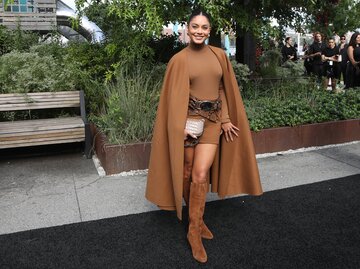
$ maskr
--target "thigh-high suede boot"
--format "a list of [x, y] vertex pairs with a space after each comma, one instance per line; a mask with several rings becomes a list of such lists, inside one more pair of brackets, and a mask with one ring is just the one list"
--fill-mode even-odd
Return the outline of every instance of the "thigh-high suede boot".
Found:
[[202, 243], [200, 223], [202, 218], [202, 212], [201, 208], [205, 202], [207, 190], [207, 183], [200, 183], [200, 184], [192, 182], [190, 186], [189, 209], [189, 228], [187, 236], [190, 245], [192, 250], [193, 257], [198, 261], [204, 264], [207, 260], [207, 255], [204, 247]]

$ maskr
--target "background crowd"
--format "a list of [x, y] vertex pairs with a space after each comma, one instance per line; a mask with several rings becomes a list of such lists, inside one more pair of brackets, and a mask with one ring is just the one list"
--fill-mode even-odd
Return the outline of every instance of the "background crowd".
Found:
[[306, 72], [309, 75], [313, 74], [317, 77], [319, 84], [322, 80], [326, 89], [330, 84], [333, 91], [337, 90], [336, 89], [337, 82], [341, 82], [345, 85], [345, 89], [356, 87], [360, 87], [360, 33], [358, 32], [353, 33], [348, 43], [345, 35], [340, 36], [338, 44], [335, 37], [330, 37], [323, 41], [323, 35], [319, 32], [315, 32], [313, 35], [314, 41], [309, 47], [305, 42], [303, 46], [304, 55], [302, 57], [298, 57], [297, 48], [292, 44], [292, 40], [289, 36], [285, 40], [285, 44], [281, 50], [283, 62], [290, 61], [296, 61], [300, 59], [304, 61]]

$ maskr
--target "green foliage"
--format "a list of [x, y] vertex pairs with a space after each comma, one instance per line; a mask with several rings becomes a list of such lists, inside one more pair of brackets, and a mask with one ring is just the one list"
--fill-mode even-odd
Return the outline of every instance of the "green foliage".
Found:
[[302, 124], [323, 122], [328, 121], [350, 119], [360, 118], [360, 90], [348, 90], [342, 94], [338, 94], [330, 93], [326, 91], [317, 89], [315, 85], [307, 84], [299, 84], [292, 82], [285, 82], [289, 86], [285, 86], [284, 82], [281, 82], [269, 89], [265, 86], [250, 90], [245, 94], [244, 101], [251, 129], [257, 131], [262, 129], [286, 126], [294, 126]]
[[71, 90], [75, 89], [76, 81], [73, 75], [73, 70], [56, 62], [52, 56], [40, 56], [36, 53], [18, 52], [14, 51], [0, 57], [0, 93], [21, 92], [19, 93], [31, 92]]
[[[97, 68], [102, 65], [98, 63], [94, 66], [89, 63], [78, 61], [76, 59], [86, 58], [86, 50], [82, 51], [83, 54], [68, 54], [66, 49], [58, 41], [49, 43], [40, 43], [29, 48], [29, 52], [23, 52], [13, 51], [4, 55], [0, 56], [0, 93], [20, 93], [50, 91], [84, 90], [86, 98], [87, 109], [93, 113], [97, 113], [100, 109], [100, 107], [103, 102], [103, 89], [101, 81], [94, 79], [90, 71]], [[9, 113], [4, 119], [25, 119], [30, 116], [25, 113]]]
[[304, 75], [305, 71], [305, 69], [303, 61], [300, 60], [300, 61], [293, 62], [295, 61], [287, 61], [283, 63], [281, 67], [286, 71], [283, 72], [284, 74], [283, 78], [284, 77], [300, 77]]
[[308, 28], [314, 31], [319, 31], [327, 36], [332, 36], [334, 32], [339, 34], [343, 34], [349, 31], [354, 31], [360, 27], [360, 22], [358, 19], [360, 12], [360, 2], [351, 0], [334, 0], [330, 1], [320, 0], [312, 0], [307, 6], [307, 13], [312, 15], [308, 19], [306, 24]]
[[268, 50], [259, 58], [260, 64], [260, 72], [262, 76], [267, 77], [277, 77], [278, 71], [281, 61], [281, 53], [277, 50]]
[[112, 62], [111, 58], [106, 51], [106, 47], [102, 44], [97, 43], [77, 42], [70, 42], [64, 49], [65, 61], [72, 64], [76, 65], [78, 69], [85, 70], [89, 76], [93, 79], [97, 79], [101, 81], [105, 81], [105, 75], [109, 68]]
[[5, 54], [14, 50], [21, 51], [28, 51], [31, 46], [38, 43], [39, 36], [37, 34], [20, 30], [19, 25], [16, 30], [9, 30], [4, 26], [0, 25], [0, 56]]
[[249, 68], [246, 64], [242, 64], [237, 62], [234, 60], [231, 61], [231, 62], [236, 78], [239, 85], [244, 85], [249, 82], [249, 77], [251, 74], [251, 72]]
[[[157, 67], [149, 71], [149, 67], [138, 63], [134, 69], [133, 65], [130, 69], [125, 65], [120, 66], [117, 70], [116, 82], [106, 84], [104, 93], [106, 101], [101, 114], [97, 116], [93, 114], [92, 119], [100, 129], [106, 133], [111, 143], [127, 143], [143, 141], [149, 141], [151, 138], [156, 111], [157, 104], [158, 104], [161, 81], [160, 77], [163, 77], [164, 74], [159, 75]], [[165, 70], [162, 66], [159, 70]]]
[[61, 43], [58, 37], [59, 36], [52, 36], [51, 42], [43, 42], [39, 41], [38, 43], [33, 45], [29, 48], [29, 52], [36, 53], [41, 57], [45, 56], [49, 56], [53, 57], [56, 61], [63, 61], [64, 57], [66, 56], [65, 45]]
[[279, 78], [300, 77], [304, 75], [305, 69], [302, 61], [292, 62], [294, 61], [287, 61], [280, 65], [282, 56], [279, 50], [274, 49], [266, 51], [259, 59], [260, 61], [260, 73], [263, 77], [268, 78]]
[[182, 43], [178, 40], [178, 35], [162, 35], [158, 38], [153, 38], [150, 42], [149, 46], [153, 49], [154, 53], [154, 57], [153, 57], [155, 62], [168, 63], [172, 56], [183, 49], [186, 45]]

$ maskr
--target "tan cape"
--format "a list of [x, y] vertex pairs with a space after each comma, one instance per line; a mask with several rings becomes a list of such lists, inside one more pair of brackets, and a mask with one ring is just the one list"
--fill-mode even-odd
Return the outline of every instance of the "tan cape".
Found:
[[[162, 88], [154, 129], [145, 197], [164, 210], [177, 210], [177, 216], [181, 221], [182, 213], [183, 172], [184, 154], [184, 144], [183, 133], [186, 121], [190, 88], [188, 61], [188, 47], [173, 56], [168, 64]], [[222, 67], [224, 87], [231, 122], [240, 129], [239, 136], [232, 142], [226, 142], [225, 137], [221, 136], [216, 156], [208, 177], [212, 192], [217, 192], [220, 198], [231, 195], [245, 193], [255, 195], [261, 195], [262, 191], [253, 143], [246, 114], [233, 69], [229, 60], [224, 51], [216, 47], [209, 46], [217, 57]]]

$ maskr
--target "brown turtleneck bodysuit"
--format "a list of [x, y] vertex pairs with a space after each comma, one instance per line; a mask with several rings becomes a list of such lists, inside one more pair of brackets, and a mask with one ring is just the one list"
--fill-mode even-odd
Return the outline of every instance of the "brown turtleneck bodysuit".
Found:
[[227, 105], [225, 94], [223, 89], [222, 76], [223, 75], [221, 66], [216, 56], [207, 45], [205, 45], [199, 49], [195, 49], [189, 46], [189, 64], [190, 86], [190, 95], [191, 95], [201, 100], [215, 100], [219, 98], [219, 94], [222, 101], [222, 109], [221, 122], [224, 123], [230, 121], [228, 114], [228, 110]]
[[[205, 118], [204, 134], [199, 138], [199, 143], [218, 144], [220, 133], [221, 135], [221, 123], [225, 123], [230, 121], [228, 114], [228, 109], [225, 94], [223, 88], [222, 78], [223, 72], [220, 63], [215, 55], [207, 45], [200, 48], [195, 48], [188, 46], [189, 63], [190, 95], [201, 100], [216, 100], [220, 97], [222, 101], [221, 117], [218, 122], [213, 122]], [[190, 116], [197, 118], [203, 118], [200, 116]]]

